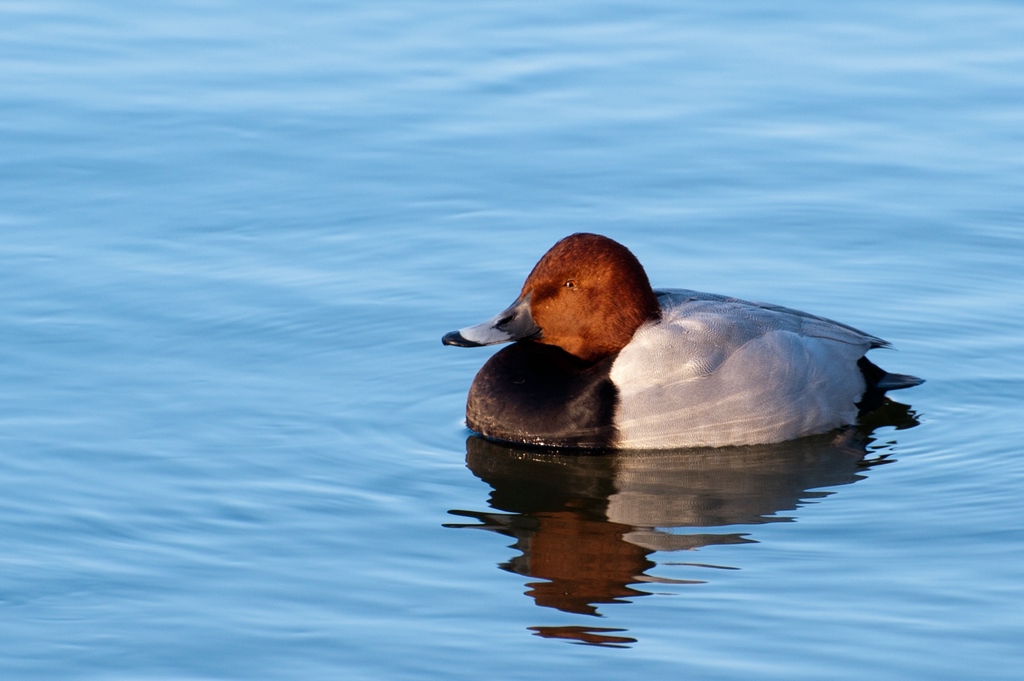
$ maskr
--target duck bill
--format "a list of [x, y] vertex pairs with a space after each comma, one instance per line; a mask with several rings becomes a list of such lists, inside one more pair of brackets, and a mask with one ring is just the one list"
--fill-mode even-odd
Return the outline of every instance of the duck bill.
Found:
[[530, 294], [520, 298], [509, 307], [488, 321], [448, 333], [441, 339], [444, 345], [463, 347], [477, 347], [515, 341], [540, 338], [541, 330], [534, 321], [530, 309]]

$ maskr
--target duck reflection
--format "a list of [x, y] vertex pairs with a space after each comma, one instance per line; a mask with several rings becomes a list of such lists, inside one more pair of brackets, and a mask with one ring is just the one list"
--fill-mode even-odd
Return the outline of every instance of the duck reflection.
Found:
[[[451, 510], [451, 514], [473, 519], [473, 523], [449, 524], [445, 527], [485, 529], [509, 536], [521, 554], [500, 565], [503, 569], [531, 578], [527, 593], [538, 605], [576, 614], [599, 615], [598, 606], [650, 595], [645, 585], [703, 583], [704, 579], [669, 579], [648, 574], [656, 565], [652, 553], [694, 550], [707, 546], [754, 543], [747, 532], [737, 531], [737, 527], [794, 520], [786, 512], [834, 493], [825, 489], [862, 480], [870, 467], [886, 461], [886, 454], [871, 450], [871, 429], [877, 422], [855, 430], [780, 444], [703, 450], [631, 451], [584, 454], [525, 448], [496, 443], [472, 435], [467, 441], [467, 464], [474, 474], [493, 488], [488, 502], [493, 511]], [[574, 627], [530, 627], [538, 635], [597, 645], [623, 646], [633, 642], [621, 629]], [[909, 408], [891, 403], [887, 425], [903, 428], [918, 424]], [[737, 568], [696, 562], [666, 561], [662, 564], [695, 569], [704, 577], [713, 569]]]

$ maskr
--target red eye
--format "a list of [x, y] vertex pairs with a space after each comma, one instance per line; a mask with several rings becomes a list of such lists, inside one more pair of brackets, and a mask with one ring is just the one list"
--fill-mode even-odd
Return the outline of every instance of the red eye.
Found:
[[565, 282], [565, 287], [570, 289], [575, 288], [579, 285], [578, 284], [577, 280], [573, 279], [570, 279]]

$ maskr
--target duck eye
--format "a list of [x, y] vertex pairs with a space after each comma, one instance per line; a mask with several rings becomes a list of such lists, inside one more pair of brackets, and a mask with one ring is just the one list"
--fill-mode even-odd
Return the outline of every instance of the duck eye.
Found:
[[565, 287], [570, 289], [575, 288], [579, 285], [578, 284], [577, 280], [573, 279], [570, 279], [565, 282]]

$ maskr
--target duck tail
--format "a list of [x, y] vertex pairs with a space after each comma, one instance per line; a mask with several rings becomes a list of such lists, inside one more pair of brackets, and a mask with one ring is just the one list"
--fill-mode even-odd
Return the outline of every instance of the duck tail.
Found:
[[858, 359], [858, 366], [865, 377], [866, 385], [866, 390], [857, 406], [861, 415], [878, 409], [883, 403], [886, 391], [910, 388], [924, 383], [924, 379], [909, 375], [890, 373], [880, 368], [865, 357]]
[[925, 383], [924, 379], [910, 375], [889, 373], [887, 371], [874, 387], [883, 391], [895, 390], [913, 387]]

